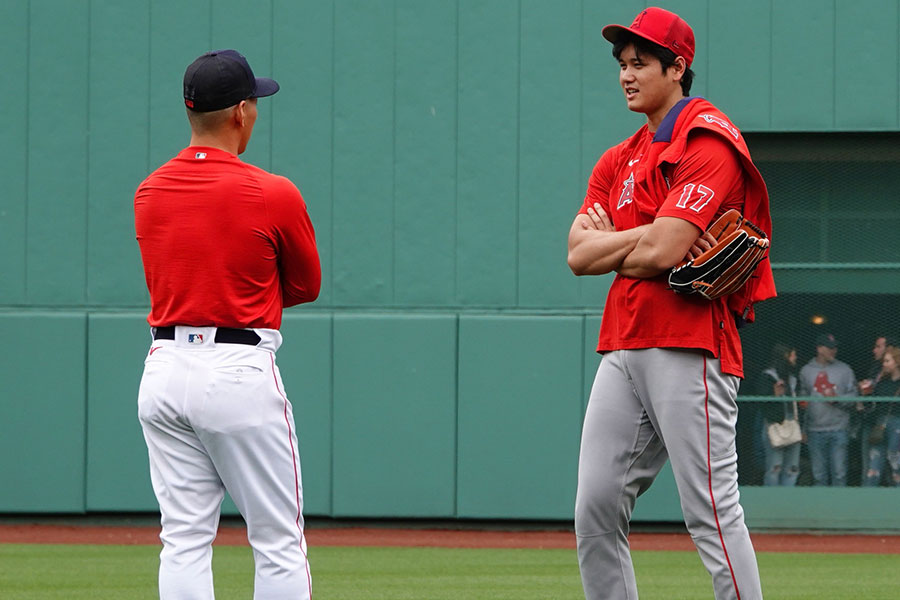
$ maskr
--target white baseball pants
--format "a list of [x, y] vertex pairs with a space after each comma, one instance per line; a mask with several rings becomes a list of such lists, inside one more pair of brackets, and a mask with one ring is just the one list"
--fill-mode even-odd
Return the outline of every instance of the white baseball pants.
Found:
[[274, 359], [282, 339], [277, 330], [256, 329], [261, 341], [257, 346], [215, 343], [215, 328], [175, 327], [175, 340], [154, 340], [146, 359], [138, 400], [139, 416], [149, 453], [152, 485], [160, 506], [163, 548], [160, 555], [159, 594], [162, 600], [213, 600], [212, 544], [217, 532], [221, 503], [227, 490], [245, 519], [255, 562], [254, 599], [259, 600], [310, 600], [311, 584], [303, 526], [301, 472], [294, 418]]
[[635, 600], [638, 596], [627, 536], [635, 499], [649, 487], [667, 459], [671, 460], [685, 522], [705, 566], [711, 575], [716, 600], [759, 600], [762, 595], [756, 559], [739, 501], [735, 433], [739, 379], [721, 372], [718, 360], [696, 351], [654, 348], [605, 353], [592, 388], [583, 428], [576, 499], [575, 522], [578, 556], [586, 599]]

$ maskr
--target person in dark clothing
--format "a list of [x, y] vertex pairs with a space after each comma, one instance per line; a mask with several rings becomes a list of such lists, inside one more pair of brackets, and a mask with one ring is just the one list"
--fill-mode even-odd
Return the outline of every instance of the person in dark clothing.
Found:
[[[874, 422], [868, 430], [868, 466], [862, 484], [867, 487], [879, 486], [881, 482], [885, 456], [890, 468], [890, 486], [900, 486], [900, 400], [890, 402], [866, 402], [866, 413], [876, 415]], [[881, 374], [873, 389], [873, 397], [900, 397], [900, 349], [894, 346], [888, 346], [883, 354]]]
[[762, 407], [763, 425], [762, 429], [763, 447], [765, 451], [765, 470], [763, 480], [765, 486], [795, 486], [799, 475], [800, 443], [794, 443], [786, 446], [774, 447], [768, 435], [769, 424], [798, 419], [798, 403], [793, 399], [797, 394], [797, 378], [796, 374], [797, 350], [781, 343], [776, 343], [773, 348], [769, 366], [762, 372], [758, 391], [759, 395], [769, 395], [790, 398], [784, 401], [773, 401], [764, 403]]

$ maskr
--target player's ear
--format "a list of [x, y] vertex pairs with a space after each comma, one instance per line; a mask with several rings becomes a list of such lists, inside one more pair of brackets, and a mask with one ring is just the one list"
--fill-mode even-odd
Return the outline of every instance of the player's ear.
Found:
[[241, 128], [244, 127], [246, 120], [247, 104], [247, 100], [243, 100], [234, 107], [232, 115], [232, 119], [235, 125]]
[[673, 69], [672, 74], [674, 78], [674, 81], [681, 81], [687, 69], [686, 61], [685, 61], [684, 57], [676, 56], [675, 60], [670, 69]]

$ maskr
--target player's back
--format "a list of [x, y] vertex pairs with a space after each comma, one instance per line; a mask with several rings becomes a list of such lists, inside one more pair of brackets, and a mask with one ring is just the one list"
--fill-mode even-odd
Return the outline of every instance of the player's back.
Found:
[[281, 317], [281, 297], [276, 243], [267, 205], [285, 186], [297, 190], [286, 180], [244, 163], [232, 154], [212, 148], [192, 147], [184, 150], [149, 176], [139, 187], [135, 197], [135, 224], [152, 305], [149, 323], [155, 326], [179, 324], [201, 326], [278, 328]]

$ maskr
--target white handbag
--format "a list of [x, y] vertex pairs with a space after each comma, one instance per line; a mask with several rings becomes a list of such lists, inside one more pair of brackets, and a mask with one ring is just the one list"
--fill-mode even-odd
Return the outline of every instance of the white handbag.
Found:
[[794, 419], [786, 419], [778, 423], [772, 423], [767, 426], [767, 432], [769, 441], [773, 448], [782, 448], [800, 442], [802, 437], [798, 416], [796, 402], [793, 403], [794, 415]]

